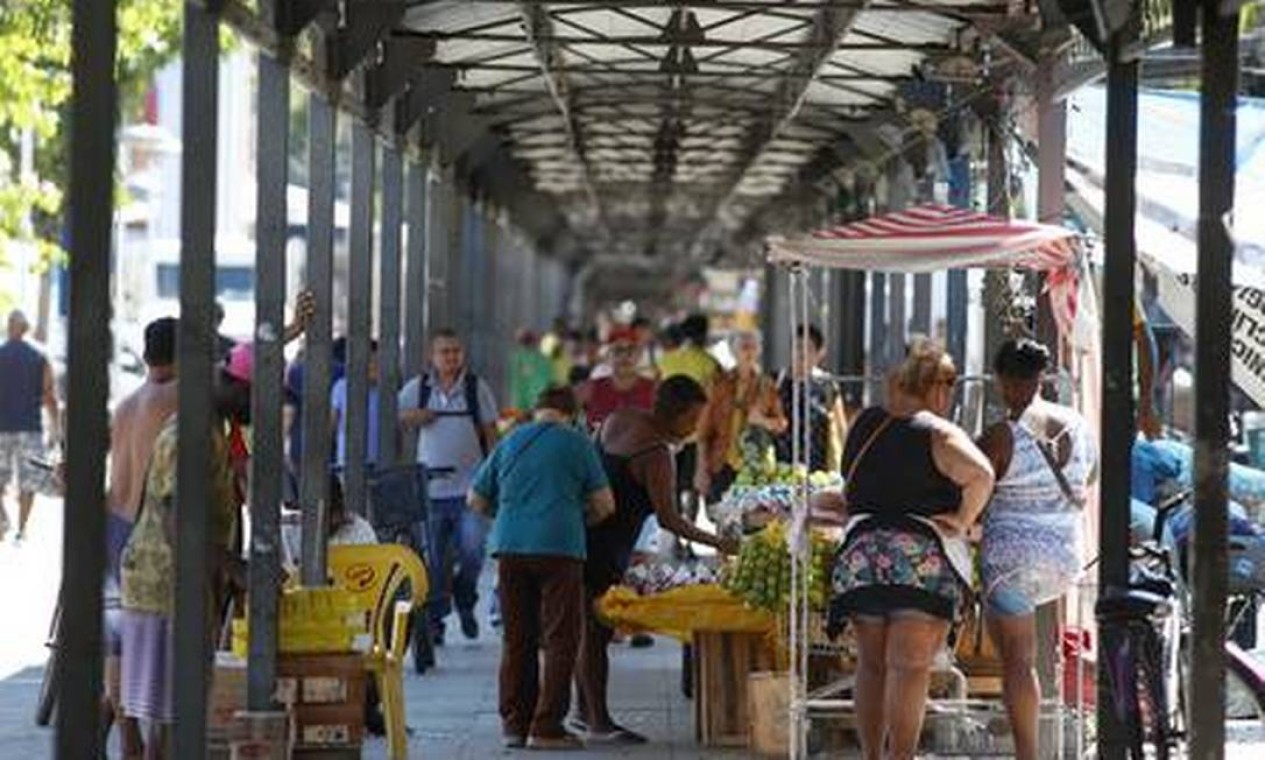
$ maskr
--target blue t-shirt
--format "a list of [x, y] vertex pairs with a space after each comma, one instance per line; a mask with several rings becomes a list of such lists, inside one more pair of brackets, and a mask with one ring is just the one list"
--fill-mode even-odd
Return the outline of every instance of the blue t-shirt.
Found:
[[[286, 372], [284, 389], [285, 393], [285, 402], [293, 407], [294, 411], [293, 423], [290, 428], [288, 441], [291, 466], [297, 471], [302, 460], [303, 440], [303, 427], [302, 416], [305, 373], [305, 364], [303, 359], [298, 359], [290, 364]], [[345, 364], [335, 359], [331, 364], [330, 388], [345, 376]]]
[[472, 489], [494, 506], [496, 516], [491, 535], [491, 550], [494, 555], [507, 554], [559, 556], [585, 559], [585, 506], [591, 494], [608, 487], [608, 481], [594, 446], [587, 437], [575, 429], [558, 424], [537, 422], [521, 426], [497, 446], [475, 474]]
[[[330, 404], [332, 412], [337, 416], [337, 435], [336, 464], [346, 465], [347, 430], [347, 380], [344, 376], [336, 382], [331, 390]], [[371, 386], [369, 390], [367, 411], [368, 417], [366, 452], [366, 463], [374, 463], [378, 462], [379, 444], [379, 427], [378, 394], [376, 387]]]
[[25, 432], [38, 433], [43, 429], [41, 413], [44, 397], [44, 386], [46, 361], [44, 355], [22, 339], [5, 341], [0, 347], [0, 375], [3, 379], [3, 385], [0, 389], [0, 432], [9, 433]]

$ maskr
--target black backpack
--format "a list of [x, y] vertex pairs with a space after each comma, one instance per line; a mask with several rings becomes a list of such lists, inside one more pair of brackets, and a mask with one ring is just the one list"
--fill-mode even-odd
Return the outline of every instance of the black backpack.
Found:
[[[482, 454], [485, 458], [489, 452], [489, 443], [484, 434], [483, 426], [485, 422], [482, 417], [479, 401], [479, 378], [472, 372], [466, 371], [464, 376], [463, 389], [466, 406], [466, 413], [471, 417]], [[430, 376], [428, 372], [420, 377], [418, 404], [417, 408], [422, 409], [428, 408], [433, 388], [430, 381]]]

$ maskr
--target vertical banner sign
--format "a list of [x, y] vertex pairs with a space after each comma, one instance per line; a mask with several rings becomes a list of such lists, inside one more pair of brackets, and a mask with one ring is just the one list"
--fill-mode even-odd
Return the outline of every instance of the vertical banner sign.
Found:
[[[1233, 383], [1259, 406], [1265, 407], [1265, 290], [1256, 287], [1234, 286], [1233, 291], [1234, 311], [1231, 355]], [[1157, 278], [1159, 303], [1180, 328], [1189, 335], [1195, 335], [1195, 299], [1196, 277], [1190, 274], [1172, 272], [1162, 267], [1157, 266], [1152, 268]]]

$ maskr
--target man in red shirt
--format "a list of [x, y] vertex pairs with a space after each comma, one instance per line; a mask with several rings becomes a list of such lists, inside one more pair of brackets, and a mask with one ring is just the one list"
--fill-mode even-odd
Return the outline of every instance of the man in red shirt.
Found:
[[653, 406], [656, 387], [656, 382], [640, 373], [638, 368], [642, 349], [635, 332], [631, 328], [620, 327], [612, 330], [608, 337], [606, 353], [611, 370], [610, 374], [584, 382], [577, 389], [577, 394], [584, 408], [589, 426], [594, 430], [599, 429], [607, 417], [617, 410], [627, 408], [650, 410]]

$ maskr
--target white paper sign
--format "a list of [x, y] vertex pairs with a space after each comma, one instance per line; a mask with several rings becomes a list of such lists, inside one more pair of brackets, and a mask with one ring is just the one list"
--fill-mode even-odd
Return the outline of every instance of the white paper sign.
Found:
[[[1233, 382], [1259, 406], [1265, 407], [1265, 291], [1259, 288], [1246, 286], [1233, 286], [1234, 313], [1232, 327], [1231, 365]], [[1157, 266], [1151, 268], [1157, 278], [1159, 304], [1185, 333], [1194, 337], [1196, 300], [1195, 277], [1189, 274], [1178, 274]]]

